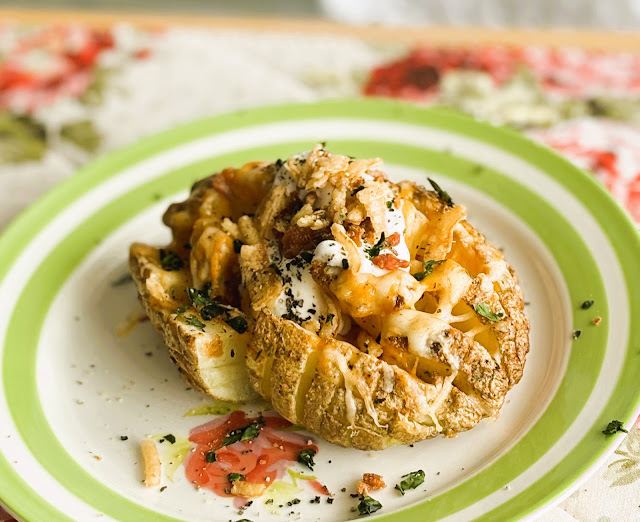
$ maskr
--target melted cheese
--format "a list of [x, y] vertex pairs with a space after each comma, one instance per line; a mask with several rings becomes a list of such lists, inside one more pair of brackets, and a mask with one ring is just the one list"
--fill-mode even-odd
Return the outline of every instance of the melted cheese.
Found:
[[449, 324], [438, 319], [432, 315], [415, 310], [406, 309], [388, 315], [382, 334], [384, 338], [397, 337], [406, 337], [408, 342], [408, 351], [416, 356], [428, 359], [438, 359], [437, 354], [443, 354], [445, 360], [454, 372], [459, 369], [459, 357], [450, 351], [452, 341], [451, 337], [444, 334], [450, 330]]

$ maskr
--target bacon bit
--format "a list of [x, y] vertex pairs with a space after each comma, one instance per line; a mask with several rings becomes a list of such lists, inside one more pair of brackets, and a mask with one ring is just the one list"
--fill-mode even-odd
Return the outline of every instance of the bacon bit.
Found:
[[381, 254], [372, 259], [372, 263], [380, 268], [389, 270], [393, 270], [399, 268], [404, 268], [409, 267], [409, 261], [400, 259], [392, 254], [384, 253], [386, 254]]
[[398, 245], [400, 242], [400, 235], [397, 231], [386, 238], [386, 245], [390, 247], [394, 247]]
[[363, 230], [360, 226], [356, 225], [347, 225], [346, 232], [349, 237], [358, 247], [362, 245], [361, 239], [363, 234]]
[[597, 316], [591, 321], [593, 325], [599, 325], [601, 323], [602, 319], [600, 316]]
[[219, 193], [224, 196], [231, 199], [233, 195], [229, 181], [235, 174], [235, 170], [231, 168], [227, 168], [214, 177], [212, 184], [212, 187]]
[[285, 232], [281, 239], [283, 256], [288, 259], [293, 259], [303, 251], [309, 251], [314, 249], [317, 244], [328, 236], [328, 229], [313, 230], [310, 228], [304, 228], [294, 225]]
[[382, 489], [387, 486], [384, 481], [382, 476], [377, 474], [371, 473], [363, 473], [363, 479], [358, 481], [357, 486], [357, 491], [359, 495], [366, 495], [369, 491], [373, 490], [373, 491]]

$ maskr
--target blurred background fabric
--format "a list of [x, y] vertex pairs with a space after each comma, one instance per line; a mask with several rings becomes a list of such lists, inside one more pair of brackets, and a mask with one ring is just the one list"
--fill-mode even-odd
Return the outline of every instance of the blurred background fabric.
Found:
[[0, 0], [0, 5], [36, 8], [52, 8], [145, 10], [155, 12], [201, 13], [219, 16], [224, 15], [251, 16], [324, 18], [340, 22], [359, 24], [484, 26], [493, 27], [560, 28], [590, 28], [631, 31], [640, 29], [640, 0], [426, 0], [178, 0], [21, 0]]

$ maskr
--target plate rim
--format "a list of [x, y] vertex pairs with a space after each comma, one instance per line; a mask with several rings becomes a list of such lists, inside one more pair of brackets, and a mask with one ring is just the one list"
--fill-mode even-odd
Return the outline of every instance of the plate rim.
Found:
[[[57, 214], [68, 205], [119, 171], [111, 165], [121, 163], [133, 154], [135, 162], [158, 153], [161, 149], [157, 149], [147, 155], [140, 155], [137, 150], [152, 149], [155, 143], [176, 135], [175, 146], [193, 141], [192, 131], [201, 125], [227, 118], [242, 120], [253, 115], [270, 114], [274, 111], [288, 111], [312, 107], [351, 108], [355, 106], [362, 110], [378, 110], [383, 107], [391, 115], [396, 111], [403, 113], [403, 123], [425, 124], [420, 121], [425, 115], [443, 113], [448, 118], [460, 119], [465, 125], [481, 126], [486, 130], [491, 129], [493, 134], [514, 139], [543, 155], [552, 156], [563, 163], [568, 177], [575, 177], [597, 189], [598, 199], [604, 196], [609, 206], [612, 202], [618, 224], [630, 227], [635, 233], [635, 243], [640, 245], [640, 237], [630, 217], [605, 189], [590, 175], [582, 171], [554, 152], [510, 129], [492, 127], [451, 110], [439, 107], [418, 107], [409, 103], [385, 100], [354, 99], [350, 100], [334, 100], [312, 103], [300, 103], [269, 106], [218, 115], [182, 125], [143, 139], [131, 145], [111, 152], [84, 167], [70, 178], [57, 186], [25, 211], [6, 228], [0, 237], [0, 246], [10, 242], [12, 236], [20, 234], [23, 228], [28, 228], [30, 218], [52, 203], [58, 203]], [[4, 279], [8, 270], [13, 266], [18, 255], [40, 230], [43, 225], [30, 234], [24, 234], [22, 245], [0, 262], [0, 280]], [[613, 452], [623, 437], [619, 435], [595, 461], [583, 467], [578, 480], [583, 479], [588, 472], [593, 473], [599, 464]], [[343, 117], [356, 118], [385, 119], [378, 114], [348, 114]], [[637, 417], [640, 394], [639, 389], [632, 400], [636, 406], [634, 412]], [[541, 169], [572, 191], [573, 183], [570, 188], [562, 179], [556, 178], [546, 169]], [[257, 125], [273, 120], [268, 118], [264, 121], [249, 121], [246, 126]], [[110, 175], [103, 178], [97, 176], [97, 171], [110, 170]], [[417, 114], [414, 122], [407, 121], [407, 112]], [[555, 496], [566, 494], [567, 487], [555, 492]], [[20, 515], [20, 510], [8, 505], [14, 511]], [[542, 509], [548, 508], [551, 503], [545, 503]], [[84, 185], [79, 192], [76, 187]], [[0, 453], [0, 459], [4, 459], [4, 455]], [[568, 175], [569, 170], [575, 174]], [[50, 508], [57, 509], [47, 503]], [[5, 460], [6, 466], [11, 467]], [[629, 341], [632, 336], [630, 330]]]

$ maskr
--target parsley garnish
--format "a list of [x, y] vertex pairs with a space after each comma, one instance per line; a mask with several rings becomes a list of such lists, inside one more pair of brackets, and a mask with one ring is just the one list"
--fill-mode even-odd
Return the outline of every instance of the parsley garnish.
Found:
[[386, 205], [388, 209], [391, 209], [393, 205], [394, 200], [388, 200], [387, 202], [386, 200]]
[[628, 431], [623, 428], [623, 422], [616, 420], [611, 420], [603, 431], [601, 432], [606, 435], [611, 435], [620, 432], [628, 433]]
[[490, 308], [488, 304], [482, 302], [476, 305], [473, 305], [475, 311], [480, 315], [494, 322], [498, 321], [502, 318], [504, 314], [502, 312], [494, 313]]
[[245, 479], [245, 475], [238, 473], [230, 473], [227, 475], [227, 479], [232, 483], [239, 480], [243, 480]]
[[585, 310], [590, 308], [594, 303], [594, 300], [585, 300], [581, 305], [581, 309]]
[[187, 316], [183, 313], [188, 309], [188, 306], [183, 306], [174, 311], [176, 316], [181, 318], [185, 320], [187, 324], [198, 328], [204, 331], [206, 325], [199, 320], [195, 315], [191, 315]]
[[581, 330], [574, 330], [572, 333], [572, 338], [574, 339], [578, 339], [581, 335]]
[[304, 465], [313, 471], [313, 467], [315, 464], [313, 458], [316, 454], [316, 451], [310, 448], [300, 451], [297, 460], [298, 462]]
[[434, 190], [437, 194], [440, 199], [448, 206], [453, 207], [454, 203], [452, 199], [449, 194], [440, 187], [437, 182], [430, 178], [428, 180]]
[[328, 313], [326, 319], [326, 323], [333, 323], [333, 318], [334, 320], [335, 315], [331, 313]]
[[224, 321], [232, 328], [239, 333], [244, 333], [248, 328], [247, 320], [242, 316], [230, 317], [230, 313], [232, 308], [217, 302], [209, 297], [211, 285], [208, 282], [208, 286], [201, 290], [190, 287], [186, 287], [186, 292], [189, 299], [196, 308], [201, 307], [200, 314], [205, 321], [208, 321], [224, 314]]
[[225, 322], [238, 333], [242, 334], [246, 332], [248, 328], [248, 324], [246, 319], [239, 315], [232, 318], [225, 319]]
[[364, 249], [366, 254], [372, 259], [380, 255], [381, 250], [385, 248], [386, 244], [386, 239], [383, 231], [379, 240], [375, 245], [368, 249], [366, 248]]
[[258, 436], [264, 424], [264, 419], [261, 418], [256, 421], [244, 427], [233, 430], [226, 435], [222, 443], [222, 447], [230, 445], [240, 441], [250, 440]]
[[184, 265], [183, 261], [173, 252], [168, 252], [161, 248], [159, 251], [160, 264], [161, 263], [163, 269], [169, 271], [173, 271], [181, 269]]
[[209, 298], [208, 294], [203, 290], [199, 290], [195, 288], [191, 287], [187, 287], [186, 292], [187, 296], [192, 304], [197, 307], [206, 306], [215, 302]]
[[176, 439], [174, 435], [173, 434], [169, 434], [164, 436], [164, 439], [168, 441], [172, 444], [174, 444], [176, 441]]
[[357, 507], [358, 511], [361, 516], [369, 515], [381, 509], [383, 505], [378, 501], [366, 495], [363, 495], [360, 502]]
[[345, 271], [346, 270], [349, 268], [349, 263], [347, 259], [345, 258], [343, 258], [342, 261], [342, 267]]
[[435, 266], [441, 264], [446, 260], [428, 260], [430, 261], [423, 262], [423, 266], [424, 270], [422, 272], [414, 273], [413, 276], [416, 280], [421, 281], [426, 277], [431, 274]]
[[210, 451], [205, 453], [205, 460], [207, 463], [211, 463], [216, 462], [216, 456], [215, 451]]
[[419, 470], [402, 476], [403, 480], [398, 484], [395, 485], [395, 489], [397, 489], [403, 496], [406, 490], [410, 489], [414, 489], [423, 483], [425, 478], [425, 474], [423, 470]]
[[201, 315], [204, 320], [208, 321], [214, 318], [219, 316], [227, 311], [226, 307], [215, 302], [210, 302], [212, 303], [203, 307], [200, 311]]

